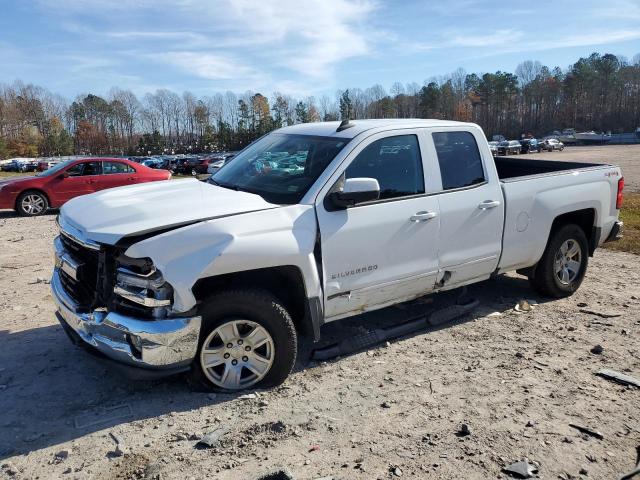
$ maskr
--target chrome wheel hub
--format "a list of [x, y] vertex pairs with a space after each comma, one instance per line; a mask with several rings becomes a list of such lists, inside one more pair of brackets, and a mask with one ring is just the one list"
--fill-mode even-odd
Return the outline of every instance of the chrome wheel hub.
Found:
[[200, 363], [203, 371], [208, 379], [215, 385], [225, 389], [236, 390], [250, 387], [260, 381], [269, 371], [273, 363], [275, 350], [273, 339], [265, 328], [258, 323], [247, 320], [231, 320], [214, 329], [206, 338], [200, 353]]
[[34, 215], [42, 212], [45, 207], [45, 203], [43, 198], [38, 195], [32, 194], [24, 197], [21, 203], [22, 208], [27, 214]]
[[562, 244], [555, 257], [555, 273], [561, 284], [568, 285], [574, 281], [579, 275], [581, 267], [582, 251], [578, 242], [573, 239], [568, 239]]

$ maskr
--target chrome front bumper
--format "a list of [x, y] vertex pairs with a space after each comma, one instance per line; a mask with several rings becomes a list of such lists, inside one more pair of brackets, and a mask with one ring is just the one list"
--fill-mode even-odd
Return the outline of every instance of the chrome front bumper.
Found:
[[77, 305], [64, 289], [60, 279], [59, 269], [55, 268], [51, 282], [52, 294], [58, 310], [58, 318], [64, 328], [73, 338], [77, 337], [89, 346], [94, 348], [113, 360], [129, 365], [151, 369], [174, 369], [182, 367], [186, 369], [196, 355], [202, 317], [177, 317], [159, 320], [144, 320], [115, 313], [98, 310], [88, 313], [79, 313]]

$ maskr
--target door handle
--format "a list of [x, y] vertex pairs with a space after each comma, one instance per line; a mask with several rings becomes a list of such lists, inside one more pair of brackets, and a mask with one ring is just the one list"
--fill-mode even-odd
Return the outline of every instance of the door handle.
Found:
[[423, 222], [437, 217], [438, 213], [436, 212], [424, 211], [420, 211], [410, 217], [410, 221], [415, 222]]
[[493, 208], [498, 207], [501, 203], [500, 201], [492, 200], [487, 200], [482, 202], [478, 205], [478, 209], [485, 210]]
[[91, 179], [87, 180], [88, 185], [89, 184], [93, 184], [97, 182], [96, 181]]

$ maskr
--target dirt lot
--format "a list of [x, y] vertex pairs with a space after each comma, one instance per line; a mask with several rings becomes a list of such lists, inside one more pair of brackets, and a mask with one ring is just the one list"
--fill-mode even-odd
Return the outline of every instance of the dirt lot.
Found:
[[[552, 302], [533, 294], [524, 278], [513, 274], [471, 287], [470, 294], [480, 300], [480, 308], [456, 322], [439, 328], [431, 328], [371, 350], [317, 365], [303, 358], [288, 381], [281, 388], [244, 395], [215, 395], [190, 391], [183, 378], [153, 382], [129, 382], [71, 343], [57, 324], [47, 282], [51, 269], [51, 243], [55, 235], [54, 214], [26, 220], [0, 211], [0, 478], [132, 478], [252, 480], [280, 468], [287, 468], [297, 480], [312, 479], [461, 478], [470, 479], [507, 478], [502, 467], [525, 458], [539, 468], [539, 478], [617, 478], [635, 466], [635, 448], [640, 445], [640, 389], [621, 386], [594, 375], [603, 366], [640, 378], [640, 256], [600, 249], [592, 260], [583, 287], [571, 298]], [[450, 303], [454, 294], [436, 296], [435, 302], [418, 301], [323, 327], [324, 343], [356, 334], [367, 328], [386, 326]], [[215, 448], [196, 449], [197, 438], [222, 428], [227, 430]], [[512, 309], [520, 298], [538, 301], [532, 312], [519, 314]], [[578, 147], [560, 153], [540, 154], [544, 158], [578, 158]], [[602, 440], [579, 432], [568, 424], [578, 424], [601, 432]], [[625, 178], [640, 179], [628, 173], [640, 163], [636, 153], [634, 162], [625, 167]], [[604, 348], [600, 354], [590, 352], [596, 344]], [[465, 423], [471, 434], [459, 433]]]

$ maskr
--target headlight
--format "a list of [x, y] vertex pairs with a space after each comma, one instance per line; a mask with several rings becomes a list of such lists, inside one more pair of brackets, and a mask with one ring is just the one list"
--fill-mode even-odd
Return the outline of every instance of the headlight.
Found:
[[152, 309], [152, 316], [157, 318], [166, 316], [167, 309], [171, 304], [173, 289], [164, 279], [161, 274], [153, 265], [149, 259], [131, 259], [121, 255], [118, 259], [118, 267], [116, 271], [116, 282], [114, 288], [114, 293], [128, 301], [144, 307]]

